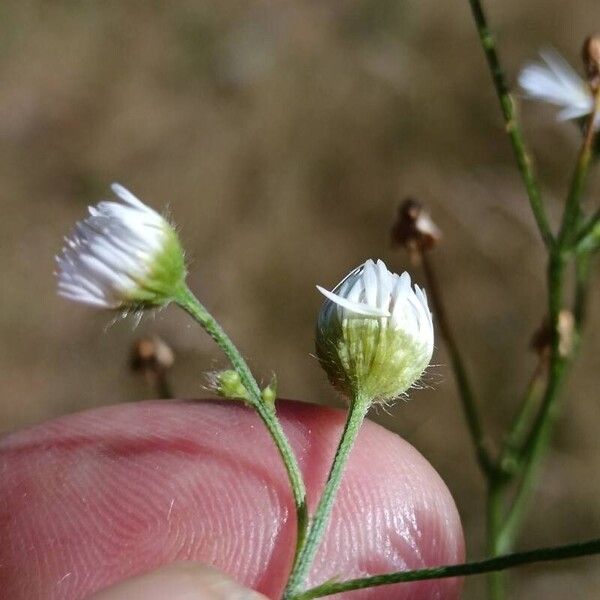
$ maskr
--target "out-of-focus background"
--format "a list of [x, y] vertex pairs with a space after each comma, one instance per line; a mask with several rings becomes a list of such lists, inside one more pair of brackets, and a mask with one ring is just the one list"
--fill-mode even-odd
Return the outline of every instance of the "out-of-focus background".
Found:
[[[425, 202], [446, 235], [435, 256], [450, 314], [471, 372], [490, 435], [496, 437], [509, 420], [536, 361], [527, 344], [544, 313], [544, 256], [504, 132], [489, 77], [466, 2], [374, 0], [296, 1], [49, 2], [24, 0], [0, 5], [0, 384], [0, 431], [6, 432], [59, 415], [91, 407], [152, 397], [154, 391], [128, 370], [129, 347], [140, 334], [159, 333], [178, 356], [171, 377], [178, 396], [205, 396], [203, 373], [226, 364], [207, 337], [174, 308], [144, 319], [135, 331], [130, 320], [107, 327], [111, 318], [56, 298], [52, 262], [64, 236], [88, 206], [106, 195], [108, 183], [119, 180], [156, 209], [167, 208], [178, 224], [191, 260], [190, 285], [230, 332], [265, 382], [277, 372], [281, 396], [335, 404], [339, 402], [312, 356], [314, 322], [321, 300], [313, 285], [333, 286], [348, 270], [369, 257], [383, 257], [397, 271], [409, 266], [406, 254], [390, 248], [389, 233], [399, 201], [409, 193]], [[589, 327], [579, 361], [566, 389], [564, 413], [521, 544], [522, 548], [570, 541], [600, 532], [598, 352], [600, 341], [599, 285], [591, 291]], [[483, 555], [484, 488], [473, 457], [446, 352], [440, 340], [425, 389], [374, 418], [403, 435], [433, 463], [452, 490], [464, 522], [470, 556]], [[582, 38], [600, 25], [598, 0], [487, 2], [510, 78], [544, 45], [553, 45], [577, 65]], [[521, 111], [551, 214], [557, 214], [577, 151], [579, 134], [572, 124], [555, 124], [553, 109], [525, 103]], [[515, 598], [594, 598], [600, 581], [597, 563], [584, 561], [514, 572]], [[468, 581], [465, 597], [481, 598], [482, 582]], [[593, 197], [597, 207], [600, 190], [596, 176]]]

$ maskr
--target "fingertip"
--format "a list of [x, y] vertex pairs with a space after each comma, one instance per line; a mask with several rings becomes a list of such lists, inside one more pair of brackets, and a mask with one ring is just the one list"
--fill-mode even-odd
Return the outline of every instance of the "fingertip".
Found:
[[[0, 561], [4, 566], [4, 591], [16, 600], [41, 597], [51, 600], [76, 600], [123, 579], [178, 561], [195, 561], [216, 566], [245, 585], [273, 598], [282, 592], [292, 559], [295, 535], [294, 509], [287, 478], [274, 444], [254, 411], [229, 403], [171, 401], [120, 405], [71, 415], [13, 435], [0, 442], [0, 497], [0, 536], [10, 542], [0, 546]], [[461, 524], [452, 497], [440, 477], [418, 451], [398, 436], [369, 421], [360, 432], [347, 467], [326, 535], [309, 580], [314, 585], [333, 577], [341, 579], [461, 562], [464, 554]], [[304, 473], [312, 511], [321, 492], [344, 424], [345, 412], [296, 402], [277, 402], [277, 412]], [[454, 579], [396, 585], [389, 588], [352, 592], [351, 598], [438, 599], [453, 600], [459, 597], [460, 583]]]

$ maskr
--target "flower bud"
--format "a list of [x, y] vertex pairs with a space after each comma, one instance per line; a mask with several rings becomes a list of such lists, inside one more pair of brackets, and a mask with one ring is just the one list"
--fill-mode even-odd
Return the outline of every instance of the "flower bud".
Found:
[[320, 310], [316, 335], [316, 352], [320, 362], [333, 385], [348, 396], [361, 395], [373, 401], [385, 402], [400, 396], [420, 378], [432, 357], [434, 336], [432, 319], [425, 292], [417, 286], [412, 287], [409, 274], [405, 272], [400, 276], [389, 271], [381, 260], [370, 260], [352, 271], [332, 292], [317, 286], [327, 299]]
[[162, 216], [144, 204], [119, 184], [112, 184], [112, 191], [122, 202], [105, 201], [89, 209], [90, 216], [78, 223], [66, 242], [61, 255], [57, 257], [58, 294], [78, 302], [105, 309], [136, 310], [163, 306], [170, 302], [184, 283], [186, 272], [183, 250], [176, 232]]
[[249, 401], [250, 397], [248, 392], [241, 380], [240, 376], [236, 371], [231, 369], [218, 372], [213, 372], [208, 375], [210, 387], [219, 395], [225, 398], [230, 399]]
[[261, 396], [263, 401], [267, 404], [274, 405], [277, 398], [277, 379], [274, 374], [271, 381], [261, 392]]

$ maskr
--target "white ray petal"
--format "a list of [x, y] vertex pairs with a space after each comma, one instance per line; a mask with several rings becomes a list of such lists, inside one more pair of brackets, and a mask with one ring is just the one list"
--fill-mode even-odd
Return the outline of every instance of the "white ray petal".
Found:
[[327, 298], [336, 304], [346, 309], [355, 314], [364, 316], [375, 317], [389, 317], [390, 315], [389, 311], [363, 303], [353, 302], [322, 287], [317, 285], [317, 289]]

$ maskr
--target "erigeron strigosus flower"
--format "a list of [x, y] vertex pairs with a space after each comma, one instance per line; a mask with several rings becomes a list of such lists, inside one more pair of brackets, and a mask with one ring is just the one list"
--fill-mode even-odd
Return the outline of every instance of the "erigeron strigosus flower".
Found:
[[375, 401], [388, 401], [401, 395], [418, 380], [431, 360], [434, 344], [433, 323], [425, 292], [417, 286], [412, 287], [410, 275], [405, 272], [400, 275], [390, 272], [381, 260], [368, 260], [349, 274], [332, 292], [317, 286], [327, 299], [321, 309], [317, 324], [316, 351], [321, 364], [336, 387], [349, 396], [361, 394]]
[[[527, 64], [521, 71], [518, 78], [519, 84], [526, 97], [530, 99], [555, 105], [561, 109], [557, 116], [558, 122], [583, 118], [591, 114], [594, 102], [593, 94], [589, 85], [570, 65], [559, 53], [552, 49], [548, 48], [540, 51], [541, 62]], [[600, 120], [596, 120], [595, 128], [600, 128]]]
[[185, 281], [186, 270], [183, 250], [176, 232], [166, 219], [147, 206], [121, 185], [113, 184], [111, 189], [120, 202], [110, 200], [101, 202], [95, 207], [89, 207], [89, 216], [78, 223], [66, 239], [62, 253], [56, 258], [57, 264], [58, 293], [71, 300], [103, 309], [137, 310], [163, 306], [172, 300]]

